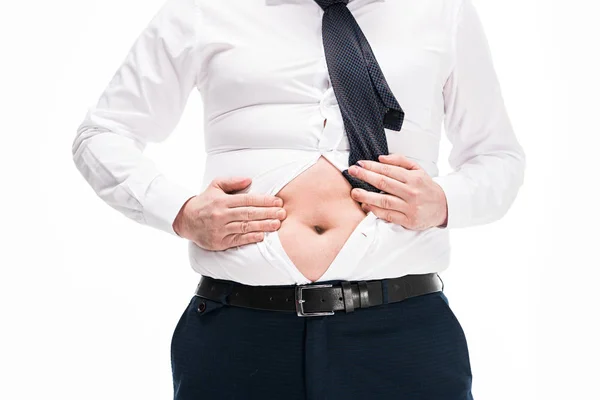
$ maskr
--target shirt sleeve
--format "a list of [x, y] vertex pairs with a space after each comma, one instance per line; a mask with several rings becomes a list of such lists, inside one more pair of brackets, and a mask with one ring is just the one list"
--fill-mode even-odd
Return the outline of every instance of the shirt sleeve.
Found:
[[455, 28], [454, 65], [443, 89], [445, 115], [444, 124], [446, 134], [452, 146], [448, 161], [454, 171], [446, 175], [434, 177], [434, 181], [442, 187], [447, 199], [448, 213], [446, 228], [466, 227], [488, 223], [499, 219], [507, 212], [524, 180], [525, 154], [516, 137], [509, 119], [493, 63], [487, 39], [478, 14], [471, 0], [463, 0], [458, 11]]
[[89, 108], [77, 131], [72, 147], [73, 159], [77, 168], [99, 197], [109, 205], [131, 219], [179, 237], [173, 229], [172, 223], [185, 202], [196, 194], [193, 190], [180, 185], [165, 176], [143, 152], [148, 142], [163, 142], [172, 132], [179, 121], [198, 75], [197, 27], [199, 16], [194, 0], [167, 0], [139, 35], [95, 104]]

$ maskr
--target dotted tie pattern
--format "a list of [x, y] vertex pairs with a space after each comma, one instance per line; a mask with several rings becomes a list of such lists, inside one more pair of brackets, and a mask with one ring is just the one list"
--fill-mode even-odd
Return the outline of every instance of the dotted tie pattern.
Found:
[[[400, 131], [404, 118], [404, 113], [390, 89], [368, 42], [357, 22], [347, 6], [349, 0], [314, 0], [324, 11], [322, 22], [322, 35], [326, 60], [333, 89], [339, 105], [350, 147], [349, 166], [355, 165], [358, 160], [369, 160], [378, 161], [378, 156], [389, 154], [384, 128]], [[381, 192], [380, 189], [350, 175], [347, 169], [341, 172], [354, 188], [361, 188], [368, 191]]]

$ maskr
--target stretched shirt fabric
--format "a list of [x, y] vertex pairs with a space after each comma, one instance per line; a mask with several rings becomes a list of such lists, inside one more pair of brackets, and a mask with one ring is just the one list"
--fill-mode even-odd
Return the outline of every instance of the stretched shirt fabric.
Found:
[[[171, 225], [185, 200], [205, 190], [214, 178], [228, 176], [249, 176], [254, 182], [242, 192], [275, 195], [285, 185], [324, 157], [341, 172], [348, 168], [349, 144], [338, 102], [331, 85], [322, 40], [323, 9], [313, 0], [167, 0], [141, 33], [95, 105], [89, 107], [73, 141], [73, 157], [77, 167], [98, 195], [109, 205], [134, 220], [177, 236]], [[516, 137], [507, 114], [484, 30], [471, 0], [352, 0], [347, 5], [369, 42], [385, 78], [405, 114], [401, 131], [384, 128], [390, 153], [400, 153], [417, 162], [443, 189], [448, 203], [448, 226], [415, 231], [381, 219], [370, 211], [356, 227], [319, 282], [333, 279], [365, 280], [441, 271], [448, 267], [450, 260], [449, 230], [492, 222], [505, 215], [522, 184], [526, 157]], [[200, 274], [255, 285], [309, 283], [285, 253], [276, 231], [266, 233], [263, 241], [219, 251], [204, 250], [189, 240], [189, 258], [192, 268]], [[203, 105], [206, 164], [199, 187], [185, 187], [166, 177], [143, 152], [147, 143], [164, 141], [176, 127], [193, 89], [199, 90]], [[448, 161], [454, 171], [440, 177], [437, 164], [442, 128], [452, 146]]]

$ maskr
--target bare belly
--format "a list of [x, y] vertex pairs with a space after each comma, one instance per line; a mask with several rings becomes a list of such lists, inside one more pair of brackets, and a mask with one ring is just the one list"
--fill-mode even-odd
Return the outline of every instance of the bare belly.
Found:
[[282, 246], [290, 259], [304, 276], [312, 281], [318, 280], [326, 271], [355, 228], [366, 216], [359, 203], [350, 197], [352, 187], [336, 167], [321, 155], [316, 163], [285, 185], [276, 195], [282, 198], [287, 215], [280, 227], [278, 233]]

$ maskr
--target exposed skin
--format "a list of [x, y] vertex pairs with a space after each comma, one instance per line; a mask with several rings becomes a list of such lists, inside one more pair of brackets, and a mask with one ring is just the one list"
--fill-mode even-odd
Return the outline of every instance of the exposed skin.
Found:
[[180, 210], [173, 223], [173, 229], [180, 236], [193, 242], [203, 249], [217, 251], [260, 241], [264, 238], [264, 232], [278, 229], [286, 215], [282, 199], [275, 196], [259, 194], [231, 194], [246, 187], [251, 183], [251, 179], [246, 177], [215, 178], [204, 192], [187, 200]]
[[275, 196], [256, 194], [234, 194], [250, 184], [251, 178], [227, 178], [215, 179], [204, 192], [187, 200], [173, 224], [175, 232], [182, 237], [193, 241], [202, 248], [216, 251], [262, 241], [265, 231], [278, 231], [280, 241], [288, 257], [299, 271], [311, 281], [316, 281], [324, 274], [353, 231], [370, 210], [378, 217], [412, 230], [422, 230], [436, 226], [444, 226], [447, 221], [447, 209], [446, 198], [442, 189], [419, 165], [400, 154], [393, 154], [387, 157], [380, 157], [379, 162], [363, 161], [363, 168], [352, 166], [348, 172], [387, 193], [375, 193], [353, 188], [334, 165], [322, 156], [310, 167], [284, 186]]
[[352, 189], [352, 196], [355, 200], [361, 202], [365, 212], [370, 210], [378, 217], [413, 230], [423, 230], [433, 227], [444, 227], [447, 222], [447, 201], [443, 189], [415, 162], [398, 153], [379, 157], [379, 162], [367, 160], [359, 160], [363, 167], [352, 166], [349, 170], [350, 174], [373, 185], [387, 193], [377, 193], [365, 191], [361, 189]]
[[355, 228], [365, 217], [367, 213], [361, 209], [360, 204], [351, 198], [350, 193], [352, 187], [336, 167], [329, 162], [325, 157], [321, 156], [314, 165], [304, 171], [280, 190], [277, 196], [283, 198], [287, 216], [278, 232], [280, 241], [290, 260], [305, 277], [312, 281], [318, 280], [328, 268]]

